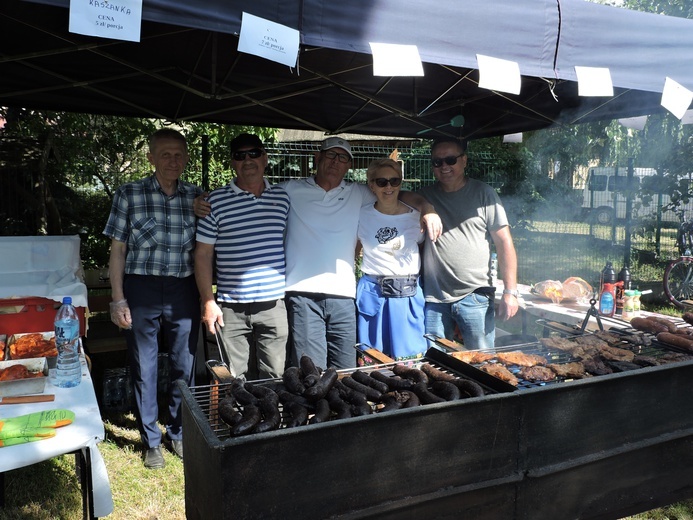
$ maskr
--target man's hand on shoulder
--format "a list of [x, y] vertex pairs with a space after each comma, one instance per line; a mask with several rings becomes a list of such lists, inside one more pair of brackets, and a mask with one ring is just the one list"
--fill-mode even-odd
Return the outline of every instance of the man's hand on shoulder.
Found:
[[205, 199], [209, 194], [208, 192], [204, 192], [193, 200], [193, 210], [196, 216], [200, 218], [203, 218], [210, 214], [211, 210], [211, 204]]

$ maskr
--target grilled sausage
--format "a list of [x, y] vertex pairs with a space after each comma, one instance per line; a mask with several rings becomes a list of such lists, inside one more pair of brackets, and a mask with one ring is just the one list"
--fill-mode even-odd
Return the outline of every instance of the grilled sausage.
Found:
[[431, 388], [431, 392], [447, 401], [451, 401], [456, 400], [461, 398], [461, 393], [458, 387], [450, 382], [444, 381], [436, 381], [432, 384]]
[[286, 428], [291, 428], [299, 426], [306, 424], [308, 417], [308, 409], [297, 402], [289, 402], [288, 405], [285, 405], [285, 410], [288, 410], [290, 416], [286, 419], [285, 424]]
[[467, 379], [461, 378], [456, 378], [449, 382], [456, 386], [461, 392], [462, 398], [471, 397], [481, 397], [485, 395], [483, 388], [475, 382]]
[[672, 334], [667, 332], [660, 332], [657, 336], [657, 340], [670, 345], [686, 350], [693, 353], [693, 339], [687, 337], [683, 335], [676, 334]]
[[411, 391], [415, 393], [423, 404], [432, 404], [436, 403], [445, 402], [447, 399], [442, 398], [428, 390], [426, 384], [422, 383], [417, 383], [412, 387]]
[[397, 392], [389, 392], [382, 395], [381, 402], [384, 406], [378, 409], [378, 413], [382, 413], [400, 409], [403, 405], [403, 402], [398, 399]]
[[455, 379], [455, 376], [442, 371], [434, 367], [428, 363], [426, 363], [421, 366], [421, 371], [425, 373], [429, 378], [438, 381], [451, 381]]
[[275, 398], [267, 397], [260, 399], [259, 403], [259, 407], [262, 414], [263, 418], [254, 428], [253, 433], [260, 433], [278, 429], [281, 422], [281, 415], [278, 406], [278, 401], [275, 393]]
[[369, 400], [376, 402], [380, 400], [382, 393], [377, 390], [376, 389], [361, 383], [349, 376], [347, 376], [341, 379], [342, 384], [351, 389], [362, 394]]
[[236, 379], [232, 382], [231, 391], [233, 396], [240, 404], [244, 406], [249, 405], [256, 405], [258, 400], [255, 396], [246, 389], [242, 380]]
[[300, 369], [297, 367], [289, 367], [283, 372], [282, 379], [288, 391], [298, 395], [302, 395], [305, 390], [305, 387], [300, 377]]
[[231, 428], [231, 434], [234, 436], [244, 435], [250, 433], [261, 420], [261, 413], [259, 407], [255, 405], [246, 405], [243, 410], [243, 419]]
[[311, 375], [315, 375], [320, 376], [320, 372], [310, 357], [306, 355], [302, 355], [299, 361], [299, 365], [304, 377]]
[[409, 390], [402, 390], [401, 393], [405, 400], [402, 406], [404, 408], [408, 408], [420, 406], [421, 402], [418, 396], [413, 392]]
[[689, 312], [685, 312], [687, 313], [683, 313], [682, 318], [685, 322], [691, 325], [693, 325], [693, 313]]
[[411, 389], [414, 385], [413, 381], [407, 379], [403, 379], [395, 377], [391, 377], [381, 372], [373, 371], [375, 372], [371, 372], [370, 376], [377, 380], [386, 384], [390, 390], [400, 390]]
[[373, 388], [382, 394], [389, 391], [387, 385], [371, 377], [367, 374], [359, 370], [355, 370], [351, 375], [351, 376], [355, 381]]
[[316, 411], [309, 421], [309, 424], [315, 424], [324, 422], [329, 419], [331, 410], [328, 401], [325, 399], [319, 399], [316, 404]]
[[661, 324], [666, 327], [668, 332], [672, 333], [676, 333], [678, 328], [673, 321], [666, 318], [654, 316], [649, 316], [646, 318]]
[[335, 387], [331, 388], [326, 397], [330, 408], [336, 415], [335, 419], [342, 419], [349, 418], [352, 416], [350, 404], [343, 400], [340, 395], [338, 390]]
[[271, 401], [276, 405], [278, 404], [278, 396], [276, 392], [270, 388], [262, 385], [257, 385], [250, 383], [246, 383], [244, 386], [246, 390], [247, 390], [257, 398], [261, 400], [263, 399], [267, 399]]
[[409, 379], [417, 383], [423, 383], [427, 385], [429, 381], [427, 375], [419, 369], [411, 368], [401, 364], [397, 364], [392, 367], [393, 373], [403, 378]]
[[243, 418], [242, 414], [234, 408], [235, 400], [231, 397], [226, 397], [219, 402], [218, 409], [219, 416], [222, 420], [225, 423], [229, 426], [232, 427], [239, 423]]
[[316, 401], [324, 398], [337, 380], [338, 376], [335, 368], [331, 367], [323, 372], [316, 385], [306, 388], [303, 395], [310, 400]]
[[667, 326], [656, 321], [646, 318], [638, 317], [634, 317], [630, 322], [631, 326], [637, 330], [638, 330], [655, 334], [662, 332], [668, 332], [668, 328]]

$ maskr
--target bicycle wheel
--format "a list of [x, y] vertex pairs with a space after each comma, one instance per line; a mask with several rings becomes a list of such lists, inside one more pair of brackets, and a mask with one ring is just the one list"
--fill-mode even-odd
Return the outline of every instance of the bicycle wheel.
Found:
[[680, 308], [684, 308], [683, 300], [693, 300], [693, 257], [682, 257], [669, 263], [665, 270], [663, 280], [664, 291], [668, 299], [675, 305]]

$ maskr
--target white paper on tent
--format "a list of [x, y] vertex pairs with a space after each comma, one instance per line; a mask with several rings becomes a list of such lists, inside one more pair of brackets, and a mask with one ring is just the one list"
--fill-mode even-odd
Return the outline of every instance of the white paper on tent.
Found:
[[118, 0], [114, 1], [70, 0], [69, 17], [69, 25], [68, 30], [73, 33], [118, 40], [139, 42], [140, 38], [142, 15], [142, 0]]
[[283, 25], [243, 12], [237, 51], [258, 56], [295, 68], [298, 56], [300, 35], [299, 31]]
[[521, 85], [521, 78], [519, 66], [517, 62], [477, 54], [477, 61], [479, 69], [479, 87], [491, 90], [510, 93], [516, 95], [520, 93]]
[[417, 45], [407, 45], [380, 43], [369, 42], [373, 57], [373, 72], [374, 76], [382, 76], [386, 77], [401, 76], [425, 76]]
[[613, 86], [609, 68], [575, 66], [576, 75], [578, 80], [578, 95], [586, 97], [589, 96], [598, 96], [613, 97]]

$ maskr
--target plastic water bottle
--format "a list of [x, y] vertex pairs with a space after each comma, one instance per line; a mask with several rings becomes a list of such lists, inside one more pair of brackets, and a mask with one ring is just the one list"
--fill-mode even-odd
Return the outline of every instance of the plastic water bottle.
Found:
[[497, 284], [497, 255], [494, 251], [494, 253], [491, 253], [490, 266], [491, 286], [496, 288]]
[[56, 344], [58, 355], [55, 374], [55, 385], [61, 388], [67, 388], [74, 387], [80, 384], [81, 380], [81, 365], [79, 355], [79, 319], [71, 297], [64, 297], [62, 305], [58, 311], [55, 318], [54, 325]]

